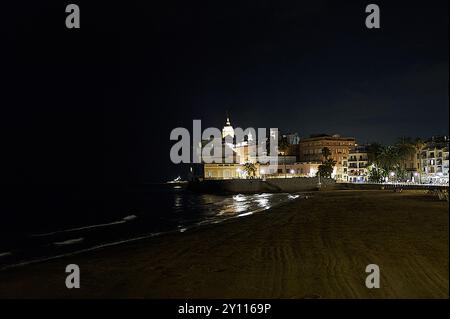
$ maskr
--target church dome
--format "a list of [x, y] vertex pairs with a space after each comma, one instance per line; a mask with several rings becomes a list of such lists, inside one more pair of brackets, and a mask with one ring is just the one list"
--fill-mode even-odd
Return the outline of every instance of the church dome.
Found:
[[231, 124], [229, 117], [227, 115], [226, 123], [222, 130], [222, 137], [225, 138], [227, 136], [232, 136], [230, 137], [234, 138], [234, 130]]

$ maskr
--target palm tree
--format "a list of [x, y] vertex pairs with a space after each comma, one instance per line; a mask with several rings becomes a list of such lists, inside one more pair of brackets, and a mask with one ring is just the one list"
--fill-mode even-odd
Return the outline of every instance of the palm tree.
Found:
[[283, 157], [282, 156], [284, 166], [285, 174], [285, 178], [287, 177], [286, 160], [285, 156], [286, 156], [289, 150], [289, 145], [288, 141], [286, 137], [282, 137], [279, 142], [278, 148], [279, 152]]
[[382, 176], [387, 177], [392, 171], [397, 172], [397, 170], [399, 163], [399, 157], [398, 150], [396, 147], [392, 146], [382, 146], [381, 151], [378, 156], [377, 163], [378, 161], [379, 166], [382, 170]]
[[414, 140], [414, 146], [416, 150], [417, 158], [417, 162], [418, 166], [417, 167], [419, 179], [419, 183], [421, 183], [421, 175], [422, 167], [421, 152], [426, 146], [426, 142], [422, 139], [418, 137]]
[[368, 177], [370, 181], [375, 182], [382, 182], [384, 178], [384, 172], [381, 168], [380, 155], [383, 149], [383, 147], [380, 143], [373, 142], [367, 146], [368, 162], [369, 177]]
[[324, 147], [323, 149], [322, 147], [322, 155], [324, 158], [321, 165], [319, 165], [317, 175], [321, 177], [326, 177], [331, 178], [332, 172], [333, 174], [333, 169], [336, 164], [336, 161], [335, 161], [331, 158], [330, 157], [332, 153], [328, 147]]
[[289, 148], [289, 144], [287, 138], [283, 137], [279, 140], [278, 150], [280, 154], [285, 155], [288, 153]]
[[397, 171], [397, 176], [402, 179], [406, 179], [407, 177], [408, 166], [407, 163], [413, 161], [417, 151], [414, 142], [411, 138], [407, 137], [401, 137], [395, 146], [397, 148], [398, 162], [399, 160]]
[[247, 176], [251, 177], [255, 175], [256, 169], [256, 168], [255, 164], [248, 162], [243, 165], [243, 169], [247, 174]]
[[372, 167], [371, 172], [370, 171], [373, 180], [380, 180], [387, 177], [392, 172], [399, 178], [404, 178], [406, 175], [406, 163], [410, 158], [416, 154], [417, 150], [415, 143], [411, 138], [404, 137], [398, 140], [400, 141], [393, 146], [384, 146], [377, 143], [374, 143], [368, 146], [368, 153], [369, 161]]
[[416, 151], [416, 147], [414, 142], [411, 138], [405, 137], [401, 138], [400, 138], [399, 142], [396, 145], [400, 159], [401, 160], [403, 161], [407, 159], [412, 155], [415, 155]]
[[397, 149], [398, 148], [400, 160], [400, 167], [403, 169], [408, 170], [406, 163], [409, 161], [413, 163], [413, 166], [409, 167], [409, 171], [416, 171], [420, 172], [421, 168], [420, 153], [423, 148], [426, 144], [422, 139], [418, 138], [414, 140], [410, 138], [401, 138], [396, 145]]
[[332, 156], [331, 155], [331, 152], [329, 148], [328, 147], [324, 147], [323, 149], [322, 147], [322, 154], [326, 162], [327, 159], [328, 161], [328, 157]]
[[379, 164], [378, 159], [383, 147], [381, 144], [374, 142], [376, 143], [372, 143], [367, 146], [368, 160], [370, 164], [380, 165]]
[[426, 142], [422, 139], [418, 137], [414, 140], [414, 142], [413, 143], [417, 150], [420, 151], [426, 146]]

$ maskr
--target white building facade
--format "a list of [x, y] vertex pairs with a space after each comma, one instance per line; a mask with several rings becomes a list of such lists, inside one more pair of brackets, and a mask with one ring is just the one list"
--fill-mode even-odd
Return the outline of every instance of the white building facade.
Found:
[[348, 181], [355, 183], [361, 183], [368, 182], [369, 175], [368, 166], [369, 164], [368, 153], [365, 146], [357, 146], [349, 151], [347, 165]]
[[421, 168], [421, 182], [427, 184], [449, 184], [449, 140], [447, 136], [442, 137], [432, 138], [420, 152]]

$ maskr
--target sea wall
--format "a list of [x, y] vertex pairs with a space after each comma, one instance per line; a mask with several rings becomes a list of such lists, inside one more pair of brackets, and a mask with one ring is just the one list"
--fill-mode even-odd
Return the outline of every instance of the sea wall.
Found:
[[[222, 180], [209, 180], [190, 182], [188, 186], [189, 190], [205, 193], [257, 193], [268, 192], [272, 193], [279, 192], [291, 192], [312, 191], [318, 189], [318, 178], [298, 177], [300, 178], [276, 178], [263, 180], [261, 179], [244, 179]], [[334, 189], [336, 184], [334, 180], [321, 178], [321, 189]]]
[[444, 189], [448, 189], [448, 186], [441, 185], [425, 184], [406, 184], [401, 183], [395, 184], [388, 184], [366, 183], [336, 183], [336, 189], [345, 190], [389, 190], [398, 189], [423, 190]]
[[[209, 180], [189, 182], [186, 188], [192, 191], [204, 193], [229, 193], [233, 194], [244, 193], [257, 193], [268, 192], [272, 193], [281, 192], [297, 192], [318, 190], [318, 177], [299, 177], [297, 178], [276, 178], [263, 180], [261, 179], [241, 179], [219, 180]], [[448, 187], [434, 185], [394, 184], [350, 183], [337, 183], [332, 179], [327, 179], [321, 178], [321, 190], [387, 190], [396, 188], [424, 190], [448, 188]]]

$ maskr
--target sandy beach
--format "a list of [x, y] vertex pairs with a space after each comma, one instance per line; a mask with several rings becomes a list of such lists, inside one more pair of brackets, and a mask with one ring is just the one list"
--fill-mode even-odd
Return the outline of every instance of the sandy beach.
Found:
[[[163, 235], [154, 238], [7, 270], [0, 272], [0, 298], [449, 298], [448, 263], [448, 248], [449, 220], [448, 203], [437, 200], [421, 191], [406, 191], [399, 193], [388, 191], [330, 191], [313, 193], [311, 198], [299, 199], [267, 211], [215, 225], [196, 228], [182, 233]], [[65, 285], [65, 266], [72, 263], [79, 265], [81, 272], [81, 288], [68, 290]], [[367, 264], [378, 264], [381, 272], [381, 288], [368, 290], [365, 285]]]

